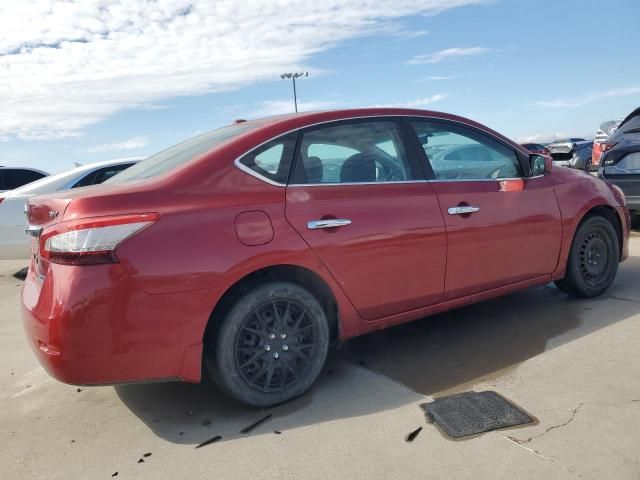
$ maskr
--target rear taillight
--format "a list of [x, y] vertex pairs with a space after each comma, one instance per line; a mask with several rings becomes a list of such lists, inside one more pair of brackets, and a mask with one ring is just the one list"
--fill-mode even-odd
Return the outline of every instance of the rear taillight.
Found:
[[39, 239], [39, 253], [42, 258], [54, 263], [73, 265], [79, 265], [113, 263], [119, 262], [114, 252], [119, 245], [153, 223], [158, 219], [158, 215], [154, 213], [144, 213], [82, 219], [59, 223], [44, 229]]
[[612, 148], [617, 144], [615, 143], [607, 143], [605, 142], [600, 144], [600, 148], [602, 153], [606, 152]]

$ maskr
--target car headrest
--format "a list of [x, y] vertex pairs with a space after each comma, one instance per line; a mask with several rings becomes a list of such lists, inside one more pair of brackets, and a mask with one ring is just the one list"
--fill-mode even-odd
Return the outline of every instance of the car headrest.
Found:
[[358, 153], [346, 159], [341, 168], [340, 175], [341, 183], [376, 182], [376, 174], [375, 155], [364, 153]]
[[304, 160], [304, 165], [306, 173], [308, 183], [321, 183], [323, 176], [323, 167], [322, 162], [320, 158], [316, 156], [311, 156]]

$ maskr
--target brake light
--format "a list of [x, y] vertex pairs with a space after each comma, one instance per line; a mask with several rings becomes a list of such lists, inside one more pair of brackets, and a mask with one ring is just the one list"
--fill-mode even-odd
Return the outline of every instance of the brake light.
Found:
[[600, 148], [602, 153], [603, 153], [613, 148], [616, 144], [617, 143], [600, 143], [601, 147]]
[[82, 265], [112, 263], [119, 262], [114, 252], [118, 246], [156, 221], [159, 216], [155, 213], [144, 213], [82, 219], [59, 223], [44, 229], [39, 239], [39, 253], [42, 258], [54, 263], [73, 265]]

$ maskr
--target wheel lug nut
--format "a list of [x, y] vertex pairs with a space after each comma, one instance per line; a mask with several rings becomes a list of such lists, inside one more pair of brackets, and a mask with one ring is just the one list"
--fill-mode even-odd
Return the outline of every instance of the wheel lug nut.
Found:
[[271, 349], [271, 347], [268, 343], [266, 346], [265, 344], [265, 349], [266, 351], [270, 351]]
[[286, 333], [282, 333], [280, 336], [281, 339], [286, 339], [287, 337]]
[[270, 333], [268, 337], [270, 338], [268, 339], [275, 339], [275, 335], [274, 333]]
[[273, 358], [276, 359], [280, 358], [279, 357], [279, 353], [278, 352], [274, 352], [273, 354]]
[[288, 345], [284, 344], [282, 347], [283, 352], [284, 351], [288, 351]]

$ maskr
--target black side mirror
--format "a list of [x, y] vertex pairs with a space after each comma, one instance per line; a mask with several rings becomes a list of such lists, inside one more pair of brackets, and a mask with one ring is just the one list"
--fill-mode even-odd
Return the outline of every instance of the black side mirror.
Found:
[[529, 157], [530, 164], [532, 175], [533, 177], [545, 175], [551, 172], [552, 164], [552, 159], [548, 156], [536, 154], [531, 154]]

